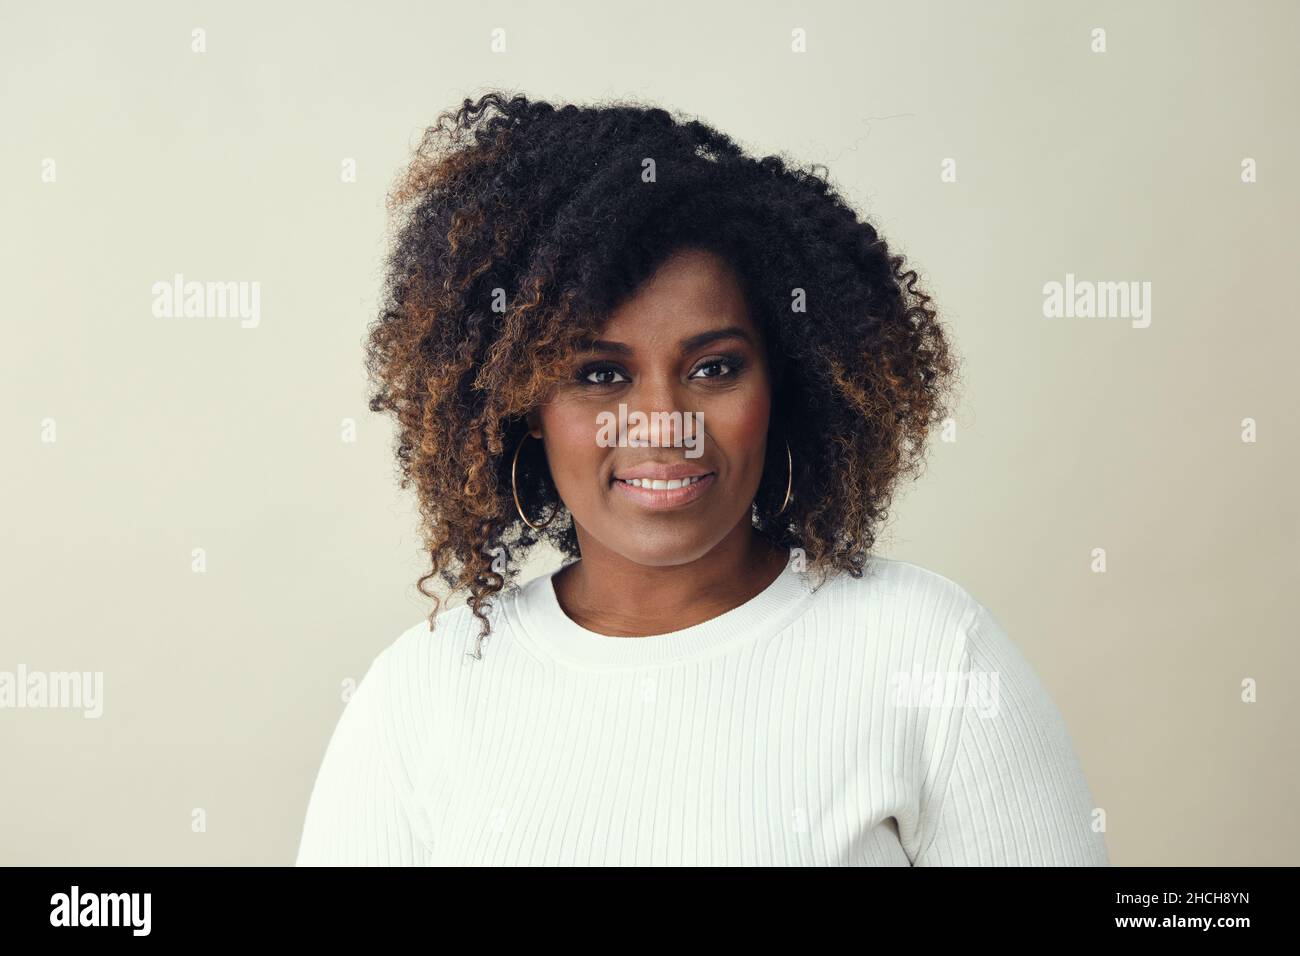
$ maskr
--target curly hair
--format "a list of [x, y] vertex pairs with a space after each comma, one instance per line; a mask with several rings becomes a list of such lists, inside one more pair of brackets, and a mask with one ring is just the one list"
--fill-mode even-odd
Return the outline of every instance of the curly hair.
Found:
[[[527, 526], [516, 509], [510, 473], [516, 445], [527, 436], [526, 415], [568, 371], [584, 339], [598, 333], [609, 314], [678, 248], [697, 247], [722, 254], [740, 277], [755, 324], [765, 338], [773, 386], [771, 436], [764, 473], [751, 515], [754, 527], [782, 549], [801, 548], [809, 570], [859, 576], [899, 481], [919, 473], [930, 426], [945, 417], [958, 363], [916, 274], [827, 182], [825, 167], [800, 168], [781, 155], [751, 158], [727, 135], [697, 120], [644, 105], [561, 106], [495, 91], [442, 114], [427, 130], [388, 198], [392, 232], [379, 316], [368, 329], [366, 355], [371, 411], [394, 413], [401, 488], [415, 484], [430, 567], [416, 587], [435, 604], [428, 621], [433, 630], [440, 598], [424, 588], [436, 576], [461, 593], [488, 637], [490, 600], [513, 582], [528, 550], [545, 539], [569, 558], [581, 556], [575, 529], [537, 447], [518, 458], [517, 489], [532, 512], [557, 516], [541, 532]], [[793, 462], [793, 495], [778, 517], [787, 482], [786, 442]]]

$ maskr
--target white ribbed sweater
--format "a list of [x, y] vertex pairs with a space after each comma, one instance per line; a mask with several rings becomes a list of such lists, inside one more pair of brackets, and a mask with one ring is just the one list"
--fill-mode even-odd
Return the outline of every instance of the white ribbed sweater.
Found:
[[472, 658], [479, 623], [464, 606], [443, 612], [433, 633], [422, 620], [377, 656], [337, 722], [308, 804], [296, 865], [1107, 865], [1107, 846], [1093, 825], [1094, 802], [1060, 713], [1025, 659], [989, 611], [955, 582], [911, 563], [874, 556], [862, 578], [837, 575], [816, 590], [795, 561], [753, 600], [701, 624], [661, 636], [611, 637], [585, 630], [563, 612], [548, 574], [497, 596], [489, 613], [494, 627], [479, 661]]

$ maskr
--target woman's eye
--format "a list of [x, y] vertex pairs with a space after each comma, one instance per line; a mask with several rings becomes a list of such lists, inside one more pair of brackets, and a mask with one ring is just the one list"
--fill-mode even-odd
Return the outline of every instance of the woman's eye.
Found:
[[617, 384], [617, 382], [608, 378], [603, 380], [595, 379], [592, 376], [619, 376], [621, 380], [626, 380], [618, 370], [607, 366], [603, 366], [583, 370], [579, 377], [585, 382], [589, 384], [600, 385]]
[[[720, 358], [703, 363], [695, 369], [697, 373], [712, 369], [721, 369], [726, 370], [700, 376], [704, 378], [719, 378], [734, 375], [739, 366], [739, 362], [732, 359]], [[694, 373], [691, 377], [697, 377]]]

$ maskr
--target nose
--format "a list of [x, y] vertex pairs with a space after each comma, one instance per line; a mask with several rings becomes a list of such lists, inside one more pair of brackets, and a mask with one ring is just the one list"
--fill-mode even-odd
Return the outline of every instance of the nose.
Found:
[[684, 443], [686, 428], [692, 423], [684, 388], [669, 375], [643, 376], [627, 396], [628, 443], [644, 447], [678, 447]]

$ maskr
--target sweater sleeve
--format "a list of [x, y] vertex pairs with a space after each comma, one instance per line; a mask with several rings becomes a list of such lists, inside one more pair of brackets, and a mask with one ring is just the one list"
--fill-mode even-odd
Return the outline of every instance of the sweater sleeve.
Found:
[[408, 778], [400, 766], [392, 716], [393, 692], [401, 684], [391, 675], [392, 647], [378, 654], [345, 707], [331, 736], [309, 800], [295, 866], [386, 865], [417, 866], [429, 865], [429, 846], [424, 819], [418, 808]]
[[922, 826], [929, 835], [912, 864], [918, 866], [1107, 866], [1109, 861], [1103, 835], [1093, 829], [1094, 801], [1060, 712], [1025, 658], [987, 608], [981, 607], [966, 632], [960, 667], [963, 689], [956, 717], [955, 750], [950, 752], [946, 776], [940, 775], [939, 797]]

